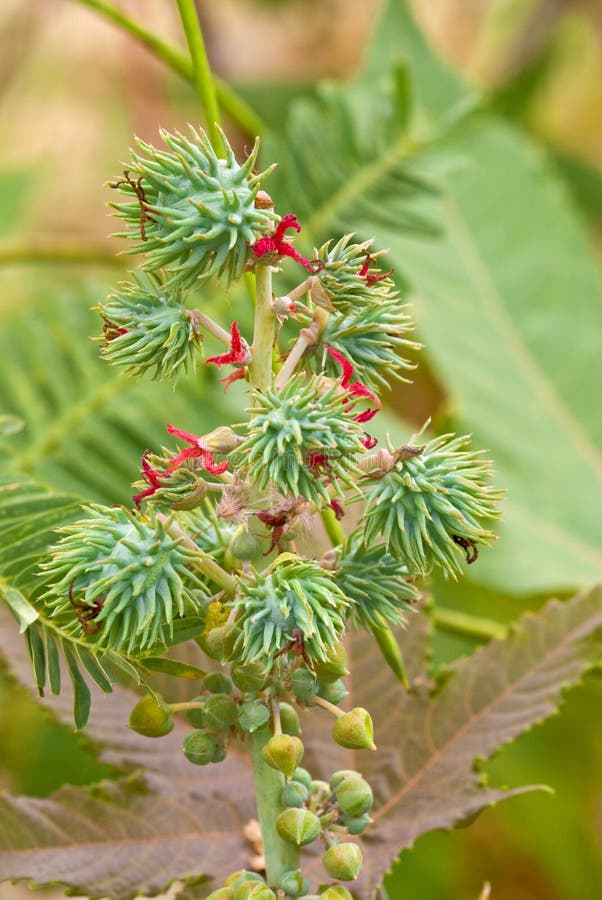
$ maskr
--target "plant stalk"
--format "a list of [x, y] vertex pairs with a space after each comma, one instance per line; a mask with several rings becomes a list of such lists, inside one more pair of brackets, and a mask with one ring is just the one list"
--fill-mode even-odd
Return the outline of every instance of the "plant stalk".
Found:
[[251, 734], [250, 738], [252, 762], [259, 822], [262, 836], [266, 868], [267, 883], [274, 889], [279, 889], [284, 872], [298, 868], [300, 852], [296, 846], [282, 839], [276, 829], [276, 818], [283, 809], [280, 800], [280, 796], [285, 783], [284, 775], [266, 764], [262, 754], [263, 749], [272, 736], [272, 731], [268, 725]]
[[207, 132], [213, 148], [218, 156], [224, 156], [224, 145], [218, 126], [220, 122], [220, 117], [215, 87], [208, 59], [204, 40], [194, 0], [177, 0], [181, 21], [189, 48], [192, 61], [194, 83], [204, 115]]
[[252, 350], [252, 358], [249, 368], [249, 375], [251, 388], [264, 392], [270, 388], [272, 381], [272, 351], [275, 329], [275, 317], [272, 307], [272, 272], [270, 266], [258, 264], [255, 269], [256, 275], [256, 296], [254, 330]]

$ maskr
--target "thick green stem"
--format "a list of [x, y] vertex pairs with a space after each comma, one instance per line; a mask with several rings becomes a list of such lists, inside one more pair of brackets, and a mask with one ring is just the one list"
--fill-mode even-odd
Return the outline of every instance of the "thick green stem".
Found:
[[167, 533], [173, 538], [178, 540], [187, 549], [194, 551], [195, 557], [191, 560], [191, 564], [228, 594], [232, 596], [236, 587], [236, 581], [227, 571], [214, 561], [212, 557], [202, 551], [198, 546], [183, 530], [174, 520], [170, 521], [168, 517], [159, 513], [156, 518], [165, 524]]
[[276, 818], [283, 809], [280, 801], [280, 797], [285, 781], [284, 775], [266, 764], [263, 758], [262, 750], [272, 735], [271, 729], [267, 726], [252, 734], [250, 738], [258, 814], [262, 837], [266, 867], [267, 883], [276, 890], [280, 887], [282, 877], [285, 872], [299, 868], [299, 849], [294, 845], [282, 839], [276, 830]]
[[[73, 0], [94, 10], [127, 33], [144, 46], [176, 73], [192, 84], [195, 84], [194, 71], [190, 60], [180, 49], [169, 44], [105, 0]], [[225, 113], [249, 135], [255, 136], [266, 130], [263, 121], [229, 85], [214, 76], [215, 86], [218, 101]]]
[[345, 541], [346, 536], [342, 526], [332, 509], [328, 508], [321, 510], [320, 514], [327, 534], [333, 546], [336, 547], [343, 544]]
[[252, 352], [252, 360], [249, 367], [249, 377], [252, 388], [264, 392], [271, 387], [272, 379], [272, 352], [275, 330], [275, 318], [272, 306], [272, 274], [270, 265], [256, 265], [256, 296], [254, 330]]
[[207, 55], [202, 32], [194, 0], [177, 0], [182, 25], [188, 44], [192, 61], [194, 83], [204, 115], [207, 132], [213, 148], [218, 156], [224, 156], [223, 140], [218, 127], [220, 118], [215, 87]]

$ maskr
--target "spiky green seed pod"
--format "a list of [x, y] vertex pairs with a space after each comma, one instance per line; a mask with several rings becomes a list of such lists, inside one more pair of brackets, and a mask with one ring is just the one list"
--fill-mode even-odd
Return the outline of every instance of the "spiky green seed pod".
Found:
[[343, 714], [337, 718], [332, 730], [332, 736], [336, 743], [348, 749], [376, 749], [373, 739], [373, 725], [371, 717], [365, 709], [357, 707], [349, 712]]
[[238, 613], [237, 625], [241, 628], [234, 650], [245, 662], [261, 662], [266, 670], [272, 667], [277, 655], [296, 647], [301, 640], [305, 657], [313, 662], [326, 659], [330, 647], [341, 638], [348, 609], [348, 601], [336, 586], [331, 575], [314, 562], [283, 555], [274, 561], [267, 574], [252, 573], [249, 577], [238, 579], [241, 593], [234, 602]]
[[208, 691], [213, 694], [231, 694], [233, 686], [230, 678], [222, 672], [211, 672], [203, 678], [202, 685], [203, 689]]
[[350, 609], [350, 621], [356, 627], [362, 626], [369, 629], [386, 627], [389, 623], [397, 625], [404, 624], [406, 611], [411, 610], [411, 603], [417, 601], [420, 595], [416, 587], [407, 581], [408, 571], [406, 566], [393, 556], [382, 543], [367, 547], [363, 542], [361, 532], [357, 532], [339, 549], [337, 563], [334, 573], [335, 581], [345, 595], [356, 602]]
[[427, 573], [435, 565], [440, 566], [446, 575], [457, 577], [462, 571], [461, 561], [466, 555], [474, 562], [477, 544], [487, 544], [495, 537], [484, 524], [500, 517], [496, 505], [502, 493], [488, 484], [492, 471], [492, 463], [481, 458], [481, 451], [469, 451], [469, 438], [446, 435], [428, 442], [422, 453], [404, 459], [376, 483], [369, 494], [364, 520], [365, 524], [364, 541], [369, 545], [381, 534], [388, 550], [408, 566], [412, 573]]
[[[179, 515], [178, 519], [186, 531], [202, 551], [212, 557], [220, 566], [224, 567], [226, 559], [227, 549], [229, 543], [236, 530], [236, 526], [231, 523], [221, 520], [217, 523], [214, 518], [208, 516], [204, 508], [197, 508]], [[176, 474], [187, 466], [185, 462], [174, 474]]]
[[314, 673], [304, 667], [299, 667], [293, 674], [291, 681], [291, 689], [294, 695], [300, 700], [306, 700], [317, 692], [319, 687], [319, 683]]
[[89, 516], [61, 529], [62, 540], [50, 549], [51, 560], [42, 567], [54, 583], [45, 596], [54, 614], [71, 633], [86, 637], [100, 646], [136, 654], [156, 645], [170, 643], [174, 617], [197, 611], [208, 591], [189, 567], [195, 553], [168, 536], [167, 525], [150, 515], [144, 522], [126, 509], [98, 506], [83, 507]]
[[203, 727], [210, 731], [219, 732], [226, 731], [235, 724], [238, 718], [238, 706], [231, 697], [226, 694], [214, 694], [205, 699], [202, 714]]
[[171, 732], [174, 727], [174, 723], [169, 706], [159, 697], [148, 694], [137, 703], [130, 714], [129, 727], [136, 732], [147, 737], [161, 737]]
[[251, 701], [242, 705], [239, 711], [239, 726], [244, 732], [252, 734], [260, 728], [267, 724], [270, 718], [270, 711], [267, 706], [259, 701]]
[[356, 817], [361, 816], [366, 813], [372, 808], [373, 802], [373, 794], [370, 785], [361, 776], [358, 775], [344, 779], [338, 786], [335, 791], [338, 804], [343, 814], [352, 817]]
[[329, 648], [326, 659], [315, 664], [314, 669], [316, 675], [320, 682], [331, 683], [336, 681], [341, 677], [349, 674], [347, 654], [344, 646], [341, 642]]
[[294, 736], [298, 736], [301, 732], [301, 726], [298, 713], [292, 705], [285, 702], [280, 702], [279, 706], [281, 725], [282, 731], [286, 734]]
[[309, 890], [309, 883], [300, 869], [285, 872], [281, 880], [280, 886], [287, 896], [295, 898], [306, 894]]
[[289, 735], [281, 734], [272, 736], [262, 750], [262, 755], [265, 762], [273, 768], [285, 774], [286, 777], [290, 779], [294, 771], [302, 759], [304, 752], [304, 747], [302, 741], [297, 737]]
[[309, 789], [311, 785], [312, 781], [312, 777], [308, 770], [307, 770], [302, 767], [297, 767], [293, 773], [292, 780], [300, 783], [304, 785]]
[[284, 495], [301, 496], [310, 501], [330, 503], [329, 485], [342, 492], [341, 483], [353, 489], [361, 473], [354, 460], [363, 450], [362, 444], [363, 430], [350, 414], [337, 384], [324, 388], [324, 383], [301, 374], [290, 379], [280, 392], [270, 390], [254, 396], [255, 405], [250, 411], [252, 416], [248, 424], [248, 436], [235, 453], [233, 463], [247, 466], [250, 477], [260, 489], [275, 487]]
[[145, 507], [154, 507], [161, 511], [174, 510], [194, 510], [201, 504], [207, 495], [207, 482], [195, 471], [194, 464], [188, 462], [169, 474], [164, 474], [173, 455], [164, 448], [163, 454], [145, 453], [142, 459], [143, 473], [146, 468], [157, 481], [157, 485], [150, 486], [148, 476], [139, 479], [132, 484], [137, 494], [133, 498], [137, 507], [144, 501]]
[[[359, 244], [352, 242], [353, 235], [347, 234], [333, 245], [329, 241], [320, 248], [317, 255], [323, 265], [317, 276], [330, 304], [339, 312], [345, 315], [355, 313], [364, 306], [388, 300], [397, 296], [393, 283], [389, 277], [372, 284], [360, 272], [365, 264], [373, 241], [367, 241]], [[382, 252], [369, 254], [375, 263], [382, 254]]]
[[320, 681], [316, 692], [318, 696], [335, 705], [340, 704], [348, 694], [348, 692], [342, 680], [337, 680], [337, 681], [325, 684]]
[[356, 879], [360, 873], [363, 861], [361, 850], [357, 844], [353, 843], [340, 843], [331, 846], [325, 853], [322, 860], [325, 869], [331, 877], [345, 881], [351, 881]]
[[179, 375], [188, 372], [200, 347], [200, 337], [194, 316], [185, 306], [180, 291], [176, 288], [165, 286], [157, 276], [152, 274], [134, 273], [134, 282], [122, 282], [105, 302], [97, 307], [105, 323], [103, 331], [101, 355], [111, 364], [123, 367], [126, 374], [139, 378], [148, 373], [155, 379], [173, 380]]
[[199, 729], [196, 729], [188, 734], [184, 740], [183, 749], [186, 758], [192, 763], [196, 765], [206, 765], [214, 761], [214, 758], [219, 746], [217, 742], [213, 736]]
[[255, 200], [261, 181], [268, 173], [252, 174], [259, 148], [259, 141], [241, 167], [223, 133], [225, 158], [221, 159], [216, 155], [205, 133], [191, 128], [191, 138], [161, 130], [161, 137], [169, 151], [161, 151], [142, 141], [136, 142], [140, 152], [132, 152], [132, 162], [125, 177], [114, 184], [134, 202], [113, 205], [129, 230], [120, 236], [133, 238], [135, 243], [130, 252], [145, 254], [144, 268], [149, 270], [164, 269], [172, 282], [186, 287], [212, 276], [224, 277], [228, 282], [241, 276], [248, 257], [248, 246], [270, 229], [278, 217], [270, 210], [256, 208]]
[[314, 841], [320, 833], [321, 825], [319, 818], [313, 813], [305, 809], [295, 808], [290, 808], [279, 814], [276, 820], [276, 827], [279, 834], [283, 839], [298, 846], [304, 846]]
[[268, 678], [264, 666], [259, 662], [252, 662], [245, 665], [233, 664], [231, 668], [231, 675], [233, 682], [238, 689], [244, 692], [254, 692], [262, 690], [266, 685]]
[[344, 816], [343, 819], [344, 824], [349, 834], [354, 835], [360, 835], [368, 828], [373, 821], [367, 813], [357, 817], [350, 817]]
[[303, 807], [309, 796], [309, 791], [307, 787], [299, 782], [292, 780], [283, 787], [281, 794], [281, 804], [285, 807]]
[[348, 889], [341, 885], [332, 885], [325, 889], [319, 896], [319, 900], [353, 900], [353, 896]]

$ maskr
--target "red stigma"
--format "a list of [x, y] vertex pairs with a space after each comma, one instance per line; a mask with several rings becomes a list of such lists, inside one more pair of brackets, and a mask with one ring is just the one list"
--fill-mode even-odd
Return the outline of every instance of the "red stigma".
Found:
[[278, 224], [272, 236], [260, 238], [250, 247], [256, 259], [272, 254], [278, 257], [288, 257], [293, 259], [305, 268], [308, 272], [314, 273], [323, 268], [323, 263], [319, 260], [311, 260], [299, 253], [284, 237], [287, 230], [294, 229], [297, 233], [301, 231], [301, 227], [295, 215], [289, 214], [284, 216]]
[[231, 324], [230, 339], [230, 346], [227, 353], [212, 357], [206, 360], [206, 364], [214, 364], [220, 367], [226, 364], [245, 364], [249, 362], [249, 353], [248, 346], [245, 341], [241, 337], [237, 321]]
[[221, 475], [228, 469], [228, 461], [224, 461], [220, 463], [216, 463], [213, 454], [202, 441], [202, 439], [190, 433], [178, 429], [171, 425], [167, 425], [168, 432], [180, 438], [190, 445], [190, 446], [182, 450], [171, 462], [165, 472], [165, 475], [170, 475], [188, 459], [199, 459], [203, 469], [213, 475]]

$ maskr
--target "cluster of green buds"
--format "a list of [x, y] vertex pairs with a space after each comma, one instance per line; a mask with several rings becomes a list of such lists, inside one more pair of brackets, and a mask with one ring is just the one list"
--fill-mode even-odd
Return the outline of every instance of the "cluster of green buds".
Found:
[[[500, 492], [491, 487], [491, 465], [462, 438], [447, 436], [380, 447], [369, 425], [382, 406], [380, 393], [415, 367], [411, 319], [374, 243], [339, 234], [306, 257], [294, 244], [301, 227], [294, 214], [280, 216], [262, 185], [270, 170], [257, 174], [258, 142], [241, 164], [222, 132], [218, 148], [202, 133], [192, 129], [189, 135], [162, 133], [163, 150], [140, 142], [128, 169], [111, 186], [125, 196], [115, 206], [131, 253], [143, 255], [141, 265], [100, 304], [102, 356], [130, 376], [172, 381], [201, 365], [218, 367], [226, 390], [234, 381], [248, 383], [251, 396], [246, 418], [199, 435], [166, 421], [169, 446], [144, 451], [130, 508], [94, 506], [64, 531], [44, 567], [45, 600], [62, 628], [79, 641], [127, 657], [129, 666], [165, 653], [192, 621], [195, 640], [214, 670], [204, 676], [191, 700], [169, 704], [152, 687], [132, 711], [130, 726], [144, 736], [159, 738], [173, 730], [175, 717], [184, 712], [190, 726], [182, 747], [187, 760], [198, 766], [220, 763], [234, 744], [250, 746], [257, 783], [259, 818], [264, 839], [265, 874], [239, 871], [210, 896], [215, 900], [314, 897], [298, 856], [301, 848], [320, 839], [325, 873], [333, 882], [320, 888], [325, 900], [344, 900], [352, 895], [340, 882], [355, 881], [362, 865], [361, 834], [369, 826], [373, 791], [357, 771], [338, 771], [325, 783], [300, 767], [304, 752], [300, 729], [307, 709], [332, 717], [332, 741], [353, 751], [376, 750], [369, 711], [351, 706], [345, 684], [349, 668], [343, 640], [350, 627], [371, 631], [396, 676], [405, 683], [403, 661], [391, 628], [403, 625], [421, 595], [421, 580], [435, 567], [455, 579], [491, 539]], [[243, 308], [235, 321], [216, 321], [210, 298], [242, 277], [249, 290], [249, 316]], [[302, 273], [298, 285], [278, 294], [272, 281], [285, 265]], [[321, 519], [332, 543], [328, 550], [315, 540]], [[360, 503], [363, 509], [347, 530], [348, 506]], [[273, 860], [285, 856], [291, 863], [284, 869]]]

